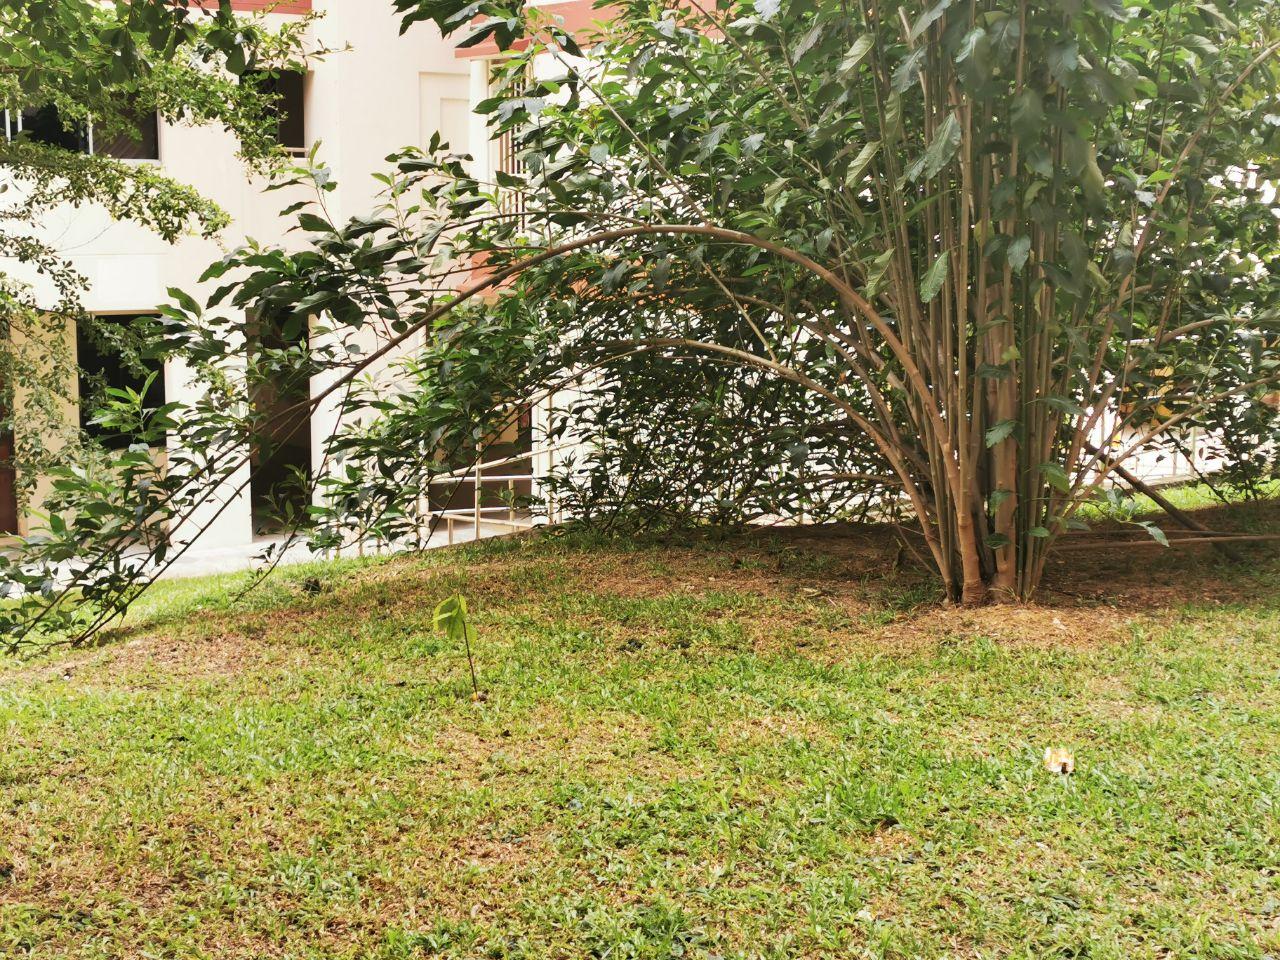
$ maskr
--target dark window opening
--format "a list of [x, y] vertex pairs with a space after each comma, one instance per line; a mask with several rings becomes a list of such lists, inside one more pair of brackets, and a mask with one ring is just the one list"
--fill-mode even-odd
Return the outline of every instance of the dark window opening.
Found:
[[87, 125], [80, 123], [68, 124], [64, 122], [55, 106], [46, 105], [41, 107], [6, 111], [7, 137], [12, 140], [22, 138], [34, 142], [54, 146], [71, 151], [89, 153], [90, 143]]
[[[77, 361], [79, 369], [79, 416], [82, 429], [108, 449], [123, 449], [139, 439], [136, 435], [123, 434], [94, 421], [98, 412], [109, 399], [108, 389], [130, 389], [143, 393], [143, 409], [153, 411], [166, 403], [163, 359], [142, 356], [127, 357], [110, 334], [85, 323], [77, 326]], [[142, 313], [97, 317], [97, 325], [119, 326], [124, 331], [155, 315]]]
[[244, 76], [256, 85], [259, 91], [272, 98], [273, 102], [270, 112], [277, 120], [277, 143], [292, 151], [305, 151], [307, 147], [305, 123], [305, 92], [306, 74], [298, 71], [283, 71], [272, 74], [259, 72], [249, 73]]
[[252, 524], [255, 535], [268, 535], [290, 530], [304, 524], [310, 499], [311, 449], [310, 381], [308, 365], [294, 363], [309, 345], [306, 322], [260, 320], [251, 328], [248, 347], [251, 355], [262, 359], [261, 380], [250, 387], [255, 436], [250, 457], [250, 485]]
[[432, 510], [472, 510], [477, 504], [475, 493], [475, 464], [492, 464], [481, 470], [480, 497], [478, 503], [485, 515], [503, 517], [508, 510], [527, 503], [533, 492], [533, 441], [532, 408], [525, 406], [512, 411], [500, 431], [486, 438], [478, 445], [468, 445], [454, 452], [448, 463], [448, 470], [466, 473], [462, 480], [433, 484], [427, 499]]
[[[18, 533], [18, 507], [16, 473], [14, 465], [15, 447], [13, 430], [0, 428], [0, 535], [9, 535]], [[7, 412], [0, 406], [0, 421], [7, 420]]]
[[60, 116], [56, 106], [48, 105], [42, 107], [4, 111], [5, 135], [8, 140], [23, 139], [81, 153], [111, 156], [120, 159], [159, 160], [159, 123], [156, 111], [127, 113], [125, 118], [128, 129], [98, 140], [92, 125], [83, 123], [67, 124]]
[[148, 112], [135, 111], [128, 114], [130, 129], [98, 141], [95, 135], [94, 152], [119, 159], [138, 160], [156, 160], [160, 159], [159, 148], [159, 124], [155, 110]]

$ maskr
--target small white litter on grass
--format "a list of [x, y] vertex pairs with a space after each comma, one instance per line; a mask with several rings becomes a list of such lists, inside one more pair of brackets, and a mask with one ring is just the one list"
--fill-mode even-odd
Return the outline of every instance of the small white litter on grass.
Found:
[[1075, 760], [1073, 754], [1067, 748], [1046, 748], [1044, 756], [1044, 767], [1050, 772], [1062, 775], [1069, 775], [1073, 773], [1075, 768]]

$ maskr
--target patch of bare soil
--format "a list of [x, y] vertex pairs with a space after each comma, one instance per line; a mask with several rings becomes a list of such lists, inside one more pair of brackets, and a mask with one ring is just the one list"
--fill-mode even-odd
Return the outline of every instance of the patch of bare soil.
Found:
[[[1266, 542], [1236, 546], [1242, 560], [1230, 562], [1208, 545], [1162, 547], [1147, 538], [1135, 539], [1132, 526], [1105, 524], [1051, 556], [1042, 590], [1034, 603], [958, 609], [938, 601], [934, 573], [920, 565], [900, 533], [887, 526], [831, 525], [808, 527], [780, 527], [649, 540], [618, 549], [537, 543], [555, 534], [533, 534], [529, 549], [454, 564], [403, 557], [335, 581], [324, 593], [267, 611], [214, 613], [191, 622], [166, 622], [120, 630], [102, 647], [0, 673], [0, 684], [64, 680], [99, 672], [145, 685], [148, 671], [166, 679], [233, 676], [263, 662], [293, 656], [313, 659], [318, 651], [290, 642], [314, 630], [349, 624], [400, 622], [408, 632], [430, 630], [430, 611], [443, 593], [463, 589], [475, 609], [535, 615], [547, 600], [576, 593], [632, 599], [729, 594], [748, 598], [748, 606], [699, 615], [736, 620], [756, 648], [762, 651], [800, 644], [811, 654], [831, 656], [857, 649], [885, 652], [921, 650], [959, 636], [984, 636], [1005, 644], [1088, 645], [1111, 642], [1126, 635], [1128, 621], [1190, 603], [1275, 602], [1274, 567], [1276, 544]], [[1195, 516], [1213, 531], [1280, 532], [1280, 501], [1200, 510]], [[643, 638], [653, 627], [638, 622], [618, 628], [630, 638]], [[795, 640], [796, 626], [812, 628], [813, 639]]]
[[[142, 628], [115, 635], [123, 637], [117, 643], [107, 636], [101, 645], [50, 661], [38, 661], [28, 666], [0, 673], [0, 685], [65, 682], [91, 685], [108, 681], [116, 690], [124, 687], [139, 689], [185, 680], [226, 678], [240, 675], [261, 665], [266, 657], [279, 661], [282, 651], [279, 644], [269, 642], [268, 638], [288, 635], [245, 628], [226, 616], [220, 626], [226, 628], [209, 633], [173, 632], [166, 630], [154, 633]], [[304, 651], [295, 650], [292, 656], [299, 662], [315, 660], [304, 656]]]
[[882, 628], [882, 642], [897, 649], [938, 646], [956, 637], [982, 636], [1005, 646], [1056, 647], [1089, 647], [1113, 642], [1125, 637], [1128, 619], [1113, 608], [1103, 607], [1024, 604], [998, 604], [981, 608], [933, 607]]
[[[1155, 517], [1157, 524], [1169, 531], [1172, 546], [1164, 547], [1130, 524], [1098, 523], [1090, 533], [1066, 538], [1050, 556], [1039, 603], [1072, 606], [1081, 600], [1127, 610], [1162, 608], [1174, 602], [1245, 600], [1275, 592], [1269, 586], [1255, 583], [1251, 576], [1276, 555], [1280, 541], [1244, 543], [1232, 546], [1240, 560], [1230, 561], [1211, 544], [1180, 543], [1180, 531], [1168, 518]], [[928, 580], [931, 575], [915, 562], [892, 528], [880, 526], [854, 527], [828, 524], [820, 527], [775, 528], [749, 536], [762, 543], [784, 543], [800, 553], [820, 554], [848, 573], [875, 578], [896, 570]], [[1213, 532], [1260, 534], [1280, 533], [1280, 500], [1192, 510], [1190, 514]]]
[[[959, 636], [984, 636], [1003, 645], [1092, 646], [1126, 639], [1133, 620], [1164, 614], [1172, 607], [1189, 604], [1274, 602], [1273, 564], [1277, 545], [1266, 542], [1235, 545], [1239, 560], [1228, 560], [1211, 545], [1178, 544], [1166, 548], [1120, 524], [1098, 524], [1087, 539], [1051, 556], [1040, 595], [1031, 603], [1001, 603], [979, 608], [961, 608], [929, 600], [934, 575], [917, 563], [892, 527], [833, 525], [762, 529], [731, 536], [663, 546], [655, 551], [661, 563], [649, 563], [645, 554], [593, 554], [575, 583], [585, 590], [624, 597], [656, 597], [684, 591], [704, 594], [721, 591], [806, 601], [814, 612], [809, 621], [820, 625], [822, 610], [843, 615], [856, 625], [818, 630], [828, 637], [808, 653], [831, 655], [854, 648], [904, 652], [932, 647]], [[1210, 530], [1264, 533], [1280, 530], [1280, 502], [1208, 508], [1193, 513]], [[760, 649], [776, 648], [775, 638], [788, 636], [797, 624], [795, 611], [765, 607], [739, 616]], [[902, 600], [913, 593], [923, 597], [913, 604]]]

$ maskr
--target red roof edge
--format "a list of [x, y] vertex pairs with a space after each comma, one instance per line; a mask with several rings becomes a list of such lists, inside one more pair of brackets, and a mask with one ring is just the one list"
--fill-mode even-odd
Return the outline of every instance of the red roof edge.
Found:
[[[312, 0], [232, 0], [231, 5], [234, 10], [250, 12], [265, 11], [284, 14], [305, 14], [312, 11]], [[193, 0], [191, 6], [200, 6], [207, 5], [216, 6], [216, 0]]]
[[[560, 27], [576, 37], [584, 34], [593, 24], [610, 19], [610, 8], [606, 7], [597, 9], [593, 0], [559, 0], [559, 2], [539, 3], [535, 8], [540, 11], [560, 18]], [[460, 59], [488, 58], [498, 56], [501, 52], [493, 38], [489, 38], [475, 46], [455, 49], [455, 56]], [[513, 48], [519, 51], [528, 45], [527, 39], [514, 43]]]

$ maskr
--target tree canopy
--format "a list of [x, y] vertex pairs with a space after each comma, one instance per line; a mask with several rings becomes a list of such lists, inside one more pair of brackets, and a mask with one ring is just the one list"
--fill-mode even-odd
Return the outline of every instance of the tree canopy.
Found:
[[[264, 19], [234, 13], [229, 2], [210, 4], [181, 0], [142, 0], [108, 5], [90, 0], [0, 0], [0, 101], [5, 123], [0, 152], [6, 187], [0, 203], [0, 330], [0, 430], [12, 430], [18, 391], [24, 394], [23, 429], [18, 432], [17, 457], [28, 481], [52, 465], [56, 449], [73, 436], [74, 426], [63, 422], [64, 398], [77, 377], [64, 330], [70, 321], [94, 328], [94, 319], [81, 309], [85, 282], [53, 239], [40, 231], [47, 217], [58, 208], [97, 205], [113, 218], [140, 223], [171, 243], [187, 233], [212, 235], [227, 224], [226, 214], [192, 187], [173, 180], [154, 164], [127, 163], [103, 150], [88, 151], [88, 142], [127, 144], [140, 138], [140, 122], [151, 116], [185, 125], [218, 124], [231, 132], [250, 166], [264, 170], [278, 161], [271, 98], [257, 86], [238, 82], [247, 69], [277, 70], [306, 57], [301, 39], [306, 19], [268, 26]], [[151, 349], [144, 332], [94, 330], [114, 337], [130, 363]]]

